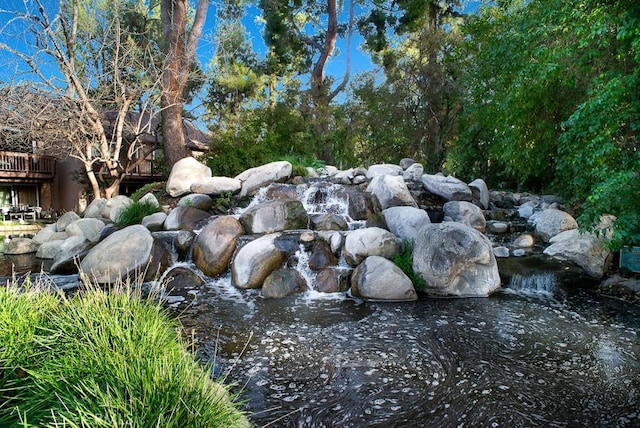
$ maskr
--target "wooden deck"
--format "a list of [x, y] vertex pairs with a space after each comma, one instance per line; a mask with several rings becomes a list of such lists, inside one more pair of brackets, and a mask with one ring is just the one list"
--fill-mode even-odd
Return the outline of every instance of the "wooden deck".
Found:
[[56, 164], [55, 159], [51, 157], [36, 155], [28, 153], [23, 153], [0, 151], [0, 181], [15, 181], [21, 179], [51, 179], [55, 176]]

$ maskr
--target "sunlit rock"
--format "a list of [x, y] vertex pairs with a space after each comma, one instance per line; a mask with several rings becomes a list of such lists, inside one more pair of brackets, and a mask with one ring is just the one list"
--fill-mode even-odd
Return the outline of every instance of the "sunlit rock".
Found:
[[247, 210], [240, 216], [240, 221], [248, 234], [271, 233], [279, 231], [295, 229], [306, 229], [308, 225], [308, 217], [303, 205], [300, 201], [291, 199], [283, 200], [279, 199], [265, 202]]
[[194, 230], [199, 228], [207, 219], [211, 217], [211, 214], [207, 212], [193, 207], [178, 206], [172, 210], [164, 221], [164, 226], [165, 230], [180, 230], [185, 229]]
[[283, 254], [276, 246], [276, 240], [280, 234], [269, 234], [250, 242], [241, 248], [237, 253], [232, 263], [232, 284], [236, 287], [242, 289], [247, 289], [260, 288], [268, 275], [272, 272], [280, 267], [283, 261]]
[[190, 188], [191, 192], [215, 196], [230, 193], [234, 194], [240, 192], [242, 185], [241, 181], [235, 178], [223, 177], [209, 177], [207, 178], [203, 178], [199, 181], [193, 183]]
[[485, 210], [489, 209], [490, 203], [490, 193], [485, 181], [479, 178], [474, 180], [470, 183], [468, 185], [472, 192], [472, 197], [474, 202], [478, 201], [477, 202], [480, 207]]
[[176, 162], [172, 169], [166, 184], [166, 190], [169, 195], [173, 197], [177, 197], [191, 192], [191, 187], [194, 183], [199, 182], [211, 177], [212, 173], [210, 168], [192, 157], [187, 157]]
[[370, 227], [353, 231], [347, 234], [344, 245], [343, 254], [347, 263], [352, 266], [356, 266], [369, 256], [381, 256], [390, 260], [398, 251], [398, 240], [391, 232], [377, 227]]
[[384, 209], [395, 206], [408, 206], [417, 207], [417, 204], [413, 198], [406, 185], [404, 180], [401, 176], [381, 175], [373, 178], [367, 187], [367, 191], [374, 195], [380, 203], [381, 209]]
[[196, 265], [205, 275], [210, 276], [220, 275], [227, 271], [232, 257], [236, 248], [238, 237], [245, 232], [238, 220], [230, 216], [223, 216], [214, 219], [202, 229], [195, 241], [193, 252], [193, 260]]
[[279, 161], [248, 169], [234, 178], [238, 180], [243, 184], [239, 195], [242, 197], [255, 194], [259, 189], [275, 182], [282, 182], [287, 180], [292, 175], [292, 165], [286, 161]]
[[417, 233], [424, 225], [430, 223], [430, 219], [426, 211], [418, 208], [406, 206], [399, 206], [383, 209], [382, 214], [389, 230], [392, 233], [402, 241], [407, 240], [414, 240]]
[[411, 281], [401, 269], [388, 259], [378, 256], [369, 256], [355, 269], [352, 275], [351, 286], [351, 293], [355, 296], [370, 300], [393, 301], [410, 301], [417, 300], [417, 294]]
[[544, 250], [544, 254], [559, 260], [572, 262], [581, 267], [586, 274], [594, 278], [601, 278], [606, 270], [612, 254], [605, 247], [605, 243], [603, 239], [591, 233], [580, 233], [576, 228], [559, 233], [550, 239], [551, 245]]
[[546, 209], [535, 216], [535, 230], [537, 235], [541, 237], [543, 241], [548, 242], [553, 237], [560, 233], [568, 230], [577, 229], [578, 225], [575, 219], [569, 213], [555, 209]]

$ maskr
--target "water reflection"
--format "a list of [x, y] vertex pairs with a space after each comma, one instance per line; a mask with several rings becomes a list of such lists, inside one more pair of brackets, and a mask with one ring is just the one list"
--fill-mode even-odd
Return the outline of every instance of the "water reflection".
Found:
[[640, 314], [632, 308], [580, 294], [564, 301], [503, 292], [488, 299], [422, 300], [412, 304], [371, 304], [348, 299], [316, 300], [301, 298], [277, 300], [261, 299], [256, 292], [242, 293], [242, 299], [230, 295], [224, 281], [219, 281], [175, 305], [187, 330], [192, 328], [204, 359], [214, 359], [240, 388], [256, 425], [289, 426], [585, 426], [631, 426], [640, 424], [636, 406], [640, 389], [640, 344], [637, 336]]

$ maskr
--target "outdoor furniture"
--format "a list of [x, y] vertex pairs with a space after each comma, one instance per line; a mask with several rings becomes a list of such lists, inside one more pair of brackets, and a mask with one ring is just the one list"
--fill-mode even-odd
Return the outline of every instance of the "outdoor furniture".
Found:
[[41, 209], [40, 207], [31, 207], [27, 205], [15, 205], [17, 206], [3, 207], [2, 209], [3, 221], [11, 221], [15, 220], [22, 221], [31, 219], [31, 220], [35, 221], [39, 216]]

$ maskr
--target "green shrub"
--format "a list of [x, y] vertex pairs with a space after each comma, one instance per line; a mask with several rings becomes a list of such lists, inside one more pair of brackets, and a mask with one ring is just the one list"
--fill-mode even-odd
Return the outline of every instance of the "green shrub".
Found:
[[119, 212], [115, 222], [115, 226], [122, 227], [141, 223], [143, 218], [146, 216], [160, 211], [160, 208], [155, 203], [148, 201], [139, 202], [139, 201], [131, 204], [125, 207]]
[[225, 386], [211, 379], [211, 367], [201, 366], [187, 350], [175, 321], [171, 320], [159, 302], [152, 297], [142, 299], [140, 288], [121, 284], [104, 291], [90, 284], [85, 290], [71, 297], [42, 290], [19, 290], [14, 286], [0, 289], [0, 420], [0, 426], [93, 427], [169, 427], [250, 426]]
[[414, 241], [412, 240], [404, 239], [402, 251], [394, 256], [392, 260], [411, 280], [417, 291], [424, 291], [426, 288], [426, 282], [420, 275], [414, 272], [412, 265]]

